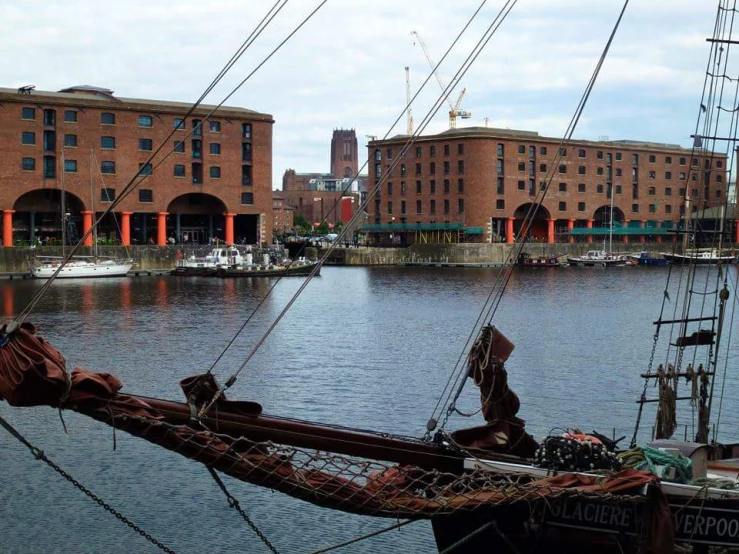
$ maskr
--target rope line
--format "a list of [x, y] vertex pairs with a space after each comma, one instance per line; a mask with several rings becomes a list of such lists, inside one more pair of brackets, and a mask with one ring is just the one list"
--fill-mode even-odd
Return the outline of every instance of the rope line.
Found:
[[328, 552], [334, 551], [339, 549], [382, 534], [392, 530], [400, 528], [411, 523], [416, 522], [420, 520], [406, 520], [393, 525], [374, 532], [359, 536], [345, 542], [329, 547], [314, 551], [310, 554], [324, 554]]
[[139, 526], [103, 500], [87, 488], [45, 455], [43, 451], [37, 448], [32, 444], [18, 431], [13, 426], [0, 416], [0, 425], [6, 429], [9, 433], [30, 450], [35, 458], [44, 462], [66, 480], [110, 514], [162, 551], [169, 554], [175, 554], [175, 551], [166, 546], [144, 530]]

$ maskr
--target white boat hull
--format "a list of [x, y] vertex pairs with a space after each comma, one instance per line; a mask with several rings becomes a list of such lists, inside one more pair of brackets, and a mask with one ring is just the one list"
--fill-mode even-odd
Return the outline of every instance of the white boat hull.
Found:
[[[56, 278], [86, 278], [109, 277], [123, 277], [127, 275], [133, 264], [131, 263], [107, 262], [98, 263], [92, 262], [70, 262], [60, 270]], [[34, 278], [45, 279], [51, 278], [53, 274], [57, 271], [59, 264], [50, 263], [30, 267], [31, 274]]]

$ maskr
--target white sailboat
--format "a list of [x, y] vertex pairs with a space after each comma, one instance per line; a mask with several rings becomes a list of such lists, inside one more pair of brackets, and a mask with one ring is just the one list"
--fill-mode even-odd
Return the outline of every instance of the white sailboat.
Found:
[[[62, 150], [61, 195], [61, 208], [62, 220], [61, 224], [62, 240], [62, 256], [35, 256], [29, 263], [29, 271], [34, 278], [47, 279], [56, 274], [57, 278], [125, 277], [133, 265], [133, 260], [127, 259], [117, 259], [109, 257], [102, 257], [98, 255], [98, 248], [96, 227], [93, 227], [93, 256], [76, 256], [65, 262], [66, 236], [66, 226], [67, 218], [65, 202], [64, 175], [64, 154]], [[91, 207], [94, 214], [94, 194], [92, 152], [91, 155], [90, 171], [91, 175]]]
[[604, 241], [603, 250], [590, 250], [583, 256], [568, 257], [568, 264], [576, 266], [623, 266], [629, 264], [628, 256], [612, 253], [612, 248], [613, 226], [614, 222], [613, 215], [613, 187], [611, 184], [610, 189], [610, 198], [611, 202], [610, 209], [610, 222], [608, 240], [609, 240], [608, 249], [605, 248], [605, 238]]

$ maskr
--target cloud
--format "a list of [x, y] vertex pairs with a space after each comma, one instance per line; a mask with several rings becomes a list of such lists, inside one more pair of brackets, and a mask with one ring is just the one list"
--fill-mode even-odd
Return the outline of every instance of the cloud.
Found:
[[[331, 0], [227, 103], [270, 113], [275, 117], [273, 183], [278, 187], [288, 166], [301, 171], [328, 171], [331, 132], [335, 127], [355, 128], [361, 144], [366, 135], [383, 136], [405, 105], [405, 66], [409, 66], [414, 92], [431, 69], [410, 31], [418, 30], [434, 59], [438, 60], [480, 1]], [[221, 0], [206, 2], [191, 0], [66, 1], [62, 3], [28, 0], [7, 5], [0, 25], [1, 69], [7, 87], [34, 83], [39, 89], [56, 90], [81, 83], [111, 88], [120, 96], [194, 101], [272, 5], [272, 0]], [[453, 99], [466, 87], [463, 107], [474, 114], [465, 124], [506, 126], [558, 136], [563, 133], [619, 13], [622, 2], [582, 0], [523, 0], [516, 6], [459, 85]], [[716, 10], [710, 1], [672, 0], [667, 11], [662, 0], [633, 1], [625, 15], [576, 136], [625, 138], [686, 144], [697, 113], [708, 51], [705, 39], [712, 32]], [[239, 82], [318, 4], [317, 0], [291, 0], [207, 101], [217, 103]], [[490, 0], [441, 68], [440, 78], [447, 83], [502, 6], [504, 0]], [[439, 85], [431, 80], [412, 108], [417, 123], [439, 95]], [[445, 104], [427, 128], [427, 133], [445, 130], [448, 109]], [[390, 133], [405, 132], [404, 118]]]

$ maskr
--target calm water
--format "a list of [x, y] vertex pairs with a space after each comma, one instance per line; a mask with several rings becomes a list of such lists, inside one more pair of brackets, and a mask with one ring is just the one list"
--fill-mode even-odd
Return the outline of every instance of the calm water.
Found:
[[[322, 276], [314, 281], [243, 372], [229, 396], [259, 401], [269, 413], [420, 436], [495, 278], [498, 270], [390, 268], [324, 268]], [[666, 274], [665, 268], [565, 268], [516, 273], [494, 322], [518, 346], [507, 364], [511, 385], [522, 399], [521, 416], [539, 439], [555, 427], [579, 426], [622, 435], [631, 432], [642, 382], [637, 375], [646, 369]], [[128, 392], [180, 399], [179, 379], [207, 370], [274, 281], [262, 280], [179, 279], [151, 277], [121, 280], [58, 281], [31, 317], [43, 336], [64, 352], [70, 365], [118, 374]], [[266, 550], [231, 508], [203, 466], [119, 432], [116, 452], [110, 428], [71, 413], [64, 415], [70, 434], [64, 434], [56, 412], [49, 409], [12, 409], [0, 402], [0, 413], [46, 454], [92, 490], [177, 552], [262, 552]], [[156, 550], [61, 479], [4, 431], [0, 431], [0, 552], [152, 552]], [[254, 486], [225, 479], [246, 510], [281, 552], [307, 553], [389, 525], [390, 521], [357, 517], [318, 508]], [[224, 381], [242, 361], [251, 346], [300, 285], [298, 279], [281, 281], [214, 372]], [[343, 552], [434, 552], [430, 526], [422, 521], [351, 547]], [[22, 309], [41, 283], [33, 281], [0, 281], [0, 305], [7, 317]], [[730, 398], [723, 402], [723, 438], [739, 439], [739, 402]], [[739, 350], [729, 348], [727, 392], [739, 386], [734, 372]], [[472, 410], [479, 404], [473, 386], [466, 388], [461, 407]], [[452, 429], [482, 423], [479, 415], [471, 420], [452, 419]], [[678, 419], [685, 425], [691, 421], [689, 412]]]

